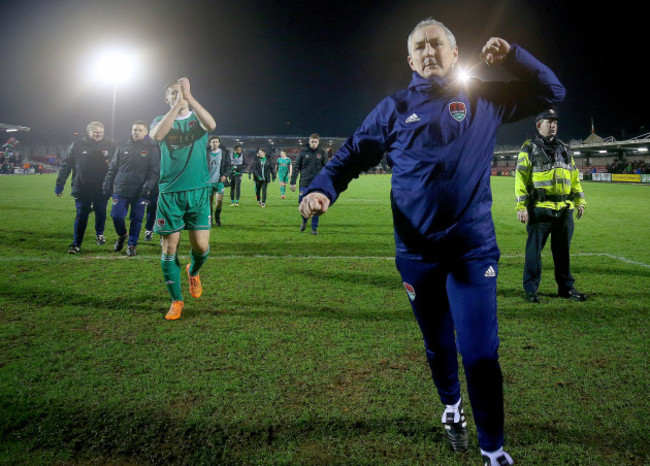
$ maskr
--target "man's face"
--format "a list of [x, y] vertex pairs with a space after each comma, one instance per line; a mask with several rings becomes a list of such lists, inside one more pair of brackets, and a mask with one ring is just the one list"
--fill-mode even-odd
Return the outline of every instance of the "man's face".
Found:
[[259, 150], [257, 156], [260, 158], [265, 158], [265, 154], [266, 155], [264, 151], [263, 150]]
[[319, 139], [314, 138], [310, 138], [309, 141], [309, 145], [312, 150], [314, 150], [318, 148], [319, 144]]
[[553, 138], [557, 135], [558, 125], [558, 121], [554, 119], [541, 119], [537, 124], [538, 131], [542, 137], [549, 137]]
[[220, 145], [220, 140], [216, 138], [210, 140], [210, 148], [212, 152], [215, 152], [219, 149]]
[[443, 28], [438, 25], [430, 25], [416, 30], [412, 37], [409, 46], [410, 53], [408, 60], [411, 69], [424, 78], [438, 77], [442, 77], [446, 75], [456, 62], [458, 58], [458, 47], [452, 47], [446, 34]]
[[286, 152], [282, 151], [280, 153], [281, 158], [286, 158]]
[[104, 128], [100, 126], [92, 126], [88, 132], [89, 136], [89, 138], [93, 140], [98, 142], [102, 140], [104, 137]]
[[172, 108], [176, 103], [177, 101], [183, 97], [180, 85], [178, 84], [174, 84], [166, 90], [165, 95], [165, 100]]
[[243, 150], [243, 148], [241, 147], [237, 147], [235, 150], [235, 151], [237, 154], [241, 154]]
[[136, 124], [132, 126], [132, 137], [134, 141], [139, 141], [144, 139], [148, 134], [148, 130], [146, 126], [140, 124]]

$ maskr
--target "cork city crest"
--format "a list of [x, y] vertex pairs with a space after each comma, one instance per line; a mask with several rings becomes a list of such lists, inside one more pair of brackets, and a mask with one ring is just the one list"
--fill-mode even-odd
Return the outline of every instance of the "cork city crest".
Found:
[[459, 122], [463, 121], [466, 116], [466, 107], [465, 103], [461, 102], [453, 102], [449, 104], [449, 110], [452, 117]]
[[410, 300], [412, 301], [415, 299], [415, 295], [416, 296], [414, 287], [410, 284], [406, 282], [403, 282], [403, 285], [405, 289]]

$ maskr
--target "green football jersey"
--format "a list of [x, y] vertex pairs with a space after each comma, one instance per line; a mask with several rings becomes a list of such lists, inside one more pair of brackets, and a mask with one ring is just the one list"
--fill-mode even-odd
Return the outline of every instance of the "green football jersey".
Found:
[[288, 157], [285, 158], [279, 157], [276, 161], [278, 168], [278, 172], [279, 174], [283, 174], [288, 173], [290, 167], [292, 163], [291, 159]]
[[[209, 187], [209, 171], [206, 157], [207, 145], [207, 133], [201, 126], [197, 116], [192, 112], [187, 118], [176, 119], [166, 137], [159, 143], [161, 156], [159, 189], [160, 193], [187, 191]], [[164, 117], [160, 115], [152, 122], [152, 128]]]

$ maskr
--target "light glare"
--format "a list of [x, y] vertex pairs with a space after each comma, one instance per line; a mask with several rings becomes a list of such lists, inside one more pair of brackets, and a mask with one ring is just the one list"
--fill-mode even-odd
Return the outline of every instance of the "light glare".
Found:
[[99, 80], [114, 83], [127, 81], [133, 73], [135, 62], [132, 54], [123, 51], [115, 50], [109, 50], [98, 57], [94, 67], [95, 77]]

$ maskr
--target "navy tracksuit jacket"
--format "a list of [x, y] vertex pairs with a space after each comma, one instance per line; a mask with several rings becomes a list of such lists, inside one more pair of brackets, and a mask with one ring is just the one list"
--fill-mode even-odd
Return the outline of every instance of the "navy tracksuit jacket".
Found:
[[490, 169], [497, 129], [501, 124], [534, 115], [562, 101], [566, 91], [553, 72], [518, 45], [513, 44], [503, 66], [517, 78], [510, 82], [484, 82], [474, 79], [465, 85], [455, 84], [450, 77], [426, 79], [414, 72], [409, 87], [382, 100], [313, 181], [306, 192], [323, 192], [334, 203], [341, 192], [363, 171], [378, 164], [386, 151], [392, 168], [391, 201], [396, 249], [396, 263], [424, 338], [427, 358], [442, 403], [453, 404], [460, 398], [456, 345], [462, 356], [481, 448], [493, 452], [503, 444], [503, 409], [501, 372], [498, 362], [498, 344], [496, 309], [496, 280], [499, 255], [491, 213]]

